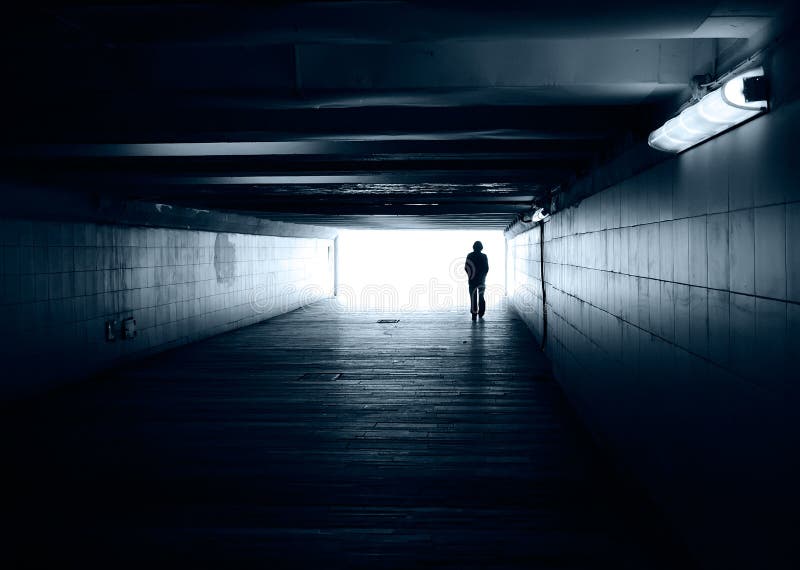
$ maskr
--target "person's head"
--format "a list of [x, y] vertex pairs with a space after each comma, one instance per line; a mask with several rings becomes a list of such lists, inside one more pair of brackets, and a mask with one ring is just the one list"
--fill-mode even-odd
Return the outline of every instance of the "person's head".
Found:
[[481, 242], [479, 241], [475, 241], [473, 245], [473, 251], [478, 252], [480, 252], [483, 248], [483, 246]]

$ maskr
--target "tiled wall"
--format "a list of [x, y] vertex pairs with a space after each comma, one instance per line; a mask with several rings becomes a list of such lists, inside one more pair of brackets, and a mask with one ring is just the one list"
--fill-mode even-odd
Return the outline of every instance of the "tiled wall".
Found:
[[[787, 548], [787, 524], [776, 517], [797, 507], [798, 400], [800, 381], [796, 359], [800, 351], [800, 158], [795, 140], [800, 119], [800, 104], [794, 103], [753, 121], [553, 215], [545, 227], [545, 275], [548, 317], [547, 348], [559, 379], [594, 432], [653, 493], [698, 553], [740, 562], [760, 551], [758, 564], [765, 564], [771, 554]], [[510, 282], [521, 314], [541, 339], [541, 284], [539, 270], [539, 228], [515, 237], [510, 244]]]
[[[103, 368], [126, 357], [171, 347], [262, 320], [332, 294], [333, 276], [333, 240], [279, 237], [154, 228], [15, 220], [0, 220], [0, 266], [2, 293], [0, 297], [2, 376], [0, 383], [0, 399], [27, 394]], [[138, 332], [136, 339], [107, 341], [104, 323], [130, 317], [136, 320]]]

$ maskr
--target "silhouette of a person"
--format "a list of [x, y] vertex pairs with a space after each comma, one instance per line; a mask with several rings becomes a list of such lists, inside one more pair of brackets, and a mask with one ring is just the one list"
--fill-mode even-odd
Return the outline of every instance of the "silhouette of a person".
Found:
[[465, 266], [465, 270], [468, 276], [468, 284], [470, 297], [472, 320], [476, 320], [478, 316], [482, 318], [485, 313], [486, 305], [484, 297], [485, 287], [485, 279], [489, 270], [488, 257], [482, 253], [483, 245], [479, 240], [473, 243], [473, 251], [467, 255]]

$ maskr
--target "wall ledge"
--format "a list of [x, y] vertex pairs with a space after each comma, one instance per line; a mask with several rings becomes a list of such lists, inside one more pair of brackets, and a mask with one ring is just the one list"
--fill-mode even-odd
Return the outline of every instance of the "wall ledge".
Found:
[[151, 227], [288, 237], [334, 239], [338, 234], [337, 228], [275, 221], [258, 217], [211, 210], [201, 210], [174, 205], [127, 201], [113, 198], [101, 198], [87, 192], [76, 192], [53, 188], [5, 182], [0, 184], [0, 190], [7, 198], [0, 203], [0, 217], [22, 219], [33, 219], [50, 221], [79, 222]]

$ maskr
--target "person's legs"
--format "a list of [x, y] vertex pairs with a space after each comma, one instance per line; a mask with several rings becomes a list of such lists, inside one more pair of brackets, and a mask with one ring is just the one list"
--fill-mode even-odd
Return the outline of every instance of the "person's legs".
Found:
[[484, 296], [485, 290], [485, 285], [478, 287], [478, 292], [479, 302], [478, 313], [479, 317], [483, 317], [485, 313], [486, 308], [486, 304]]
[[473, 286], [469, 285], [470, 303], [471, 305], [470, 310], [474, 320], [479, 311], [478, 288], [477, 286]]

